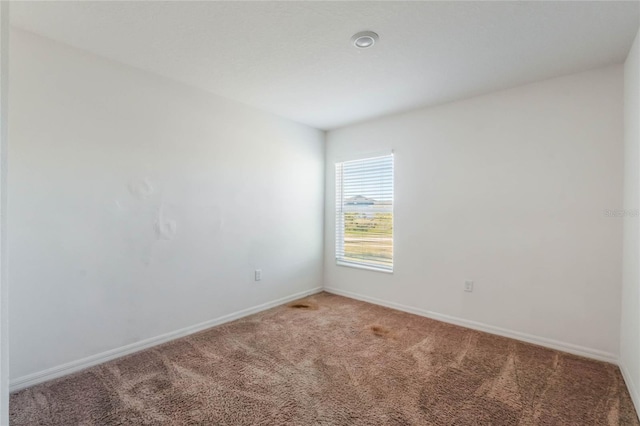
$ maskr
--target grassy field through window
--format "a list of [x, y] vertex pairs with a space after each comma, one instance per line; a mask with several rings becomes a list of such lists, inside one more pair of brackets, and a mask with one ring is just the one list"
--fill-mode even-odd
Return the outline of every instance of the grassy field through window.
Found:
[[393, 240], [392, 236], [393, 224], [393, 220], [392, 213], [386, 213], [359, 211], [359, 212], [344, 213], [344, 254], [345, 260], [359, 261], [364, 260], [373, 263], [385, 264], [391, 262], [393, 251]]

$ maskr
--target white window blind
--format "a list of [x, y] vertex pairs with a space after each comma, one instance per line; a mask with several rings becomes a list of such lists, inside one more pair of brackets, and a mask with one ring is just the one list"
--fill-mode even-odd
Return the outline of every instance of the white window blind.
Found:
[[394, 169], [393, 155], [388, 155], [336, 163], [336, 260], [338, 264], [349, 266], [362, 267], [391, 272], [393, 268], [393, 182]]

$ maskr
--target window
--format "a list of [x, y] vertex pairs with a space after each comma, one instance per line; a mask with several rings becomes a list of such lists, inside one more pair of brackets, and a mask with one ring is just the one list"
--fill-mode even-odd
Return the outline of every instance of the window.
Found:
[[339, 265], [359, 267], [389, 272], [393, 272], [393, 177], [394, 171], [393, 154], [336, 163], [336, 260]]

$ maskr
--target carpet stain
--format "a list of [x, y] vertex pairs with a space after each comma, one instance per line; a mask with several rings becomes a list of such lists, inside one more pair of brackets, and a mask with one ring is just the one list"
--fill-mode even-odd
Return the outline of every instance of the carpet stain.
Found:
[[318, 308], [317, 304], [308, 302], [297, 302], [287, 305], [291, 308], [305, 310], [317, 310]]
[[369, 327], [372, 332], [375, 336], [382, 337], [387, 337], [390, 335], [391, 331], [388, 329], [382, 326], [377, 325], [373, 325]]
[[211, 425], [325, 425], [329, 426], [428, 425], [511, 425], [640, 426], [638, 418], [620, 372], [617, 366], [533, 345], [338, 296], [321, 293], [84, 370], [80, 372], [13, 393], [10, 400], [10, 426]]

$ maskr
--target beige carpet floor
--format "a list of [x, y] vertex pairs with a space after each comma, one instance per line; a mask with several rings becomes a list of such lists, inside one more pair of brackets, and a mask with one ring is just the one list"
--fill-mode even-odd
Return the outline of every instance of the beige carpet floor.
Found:
[[640, 425], [618, 367], [337, 296], [322, 293], [288, 305], [282, 306], [16, 393], [11, 396], [11, 425], [427, 425]]

